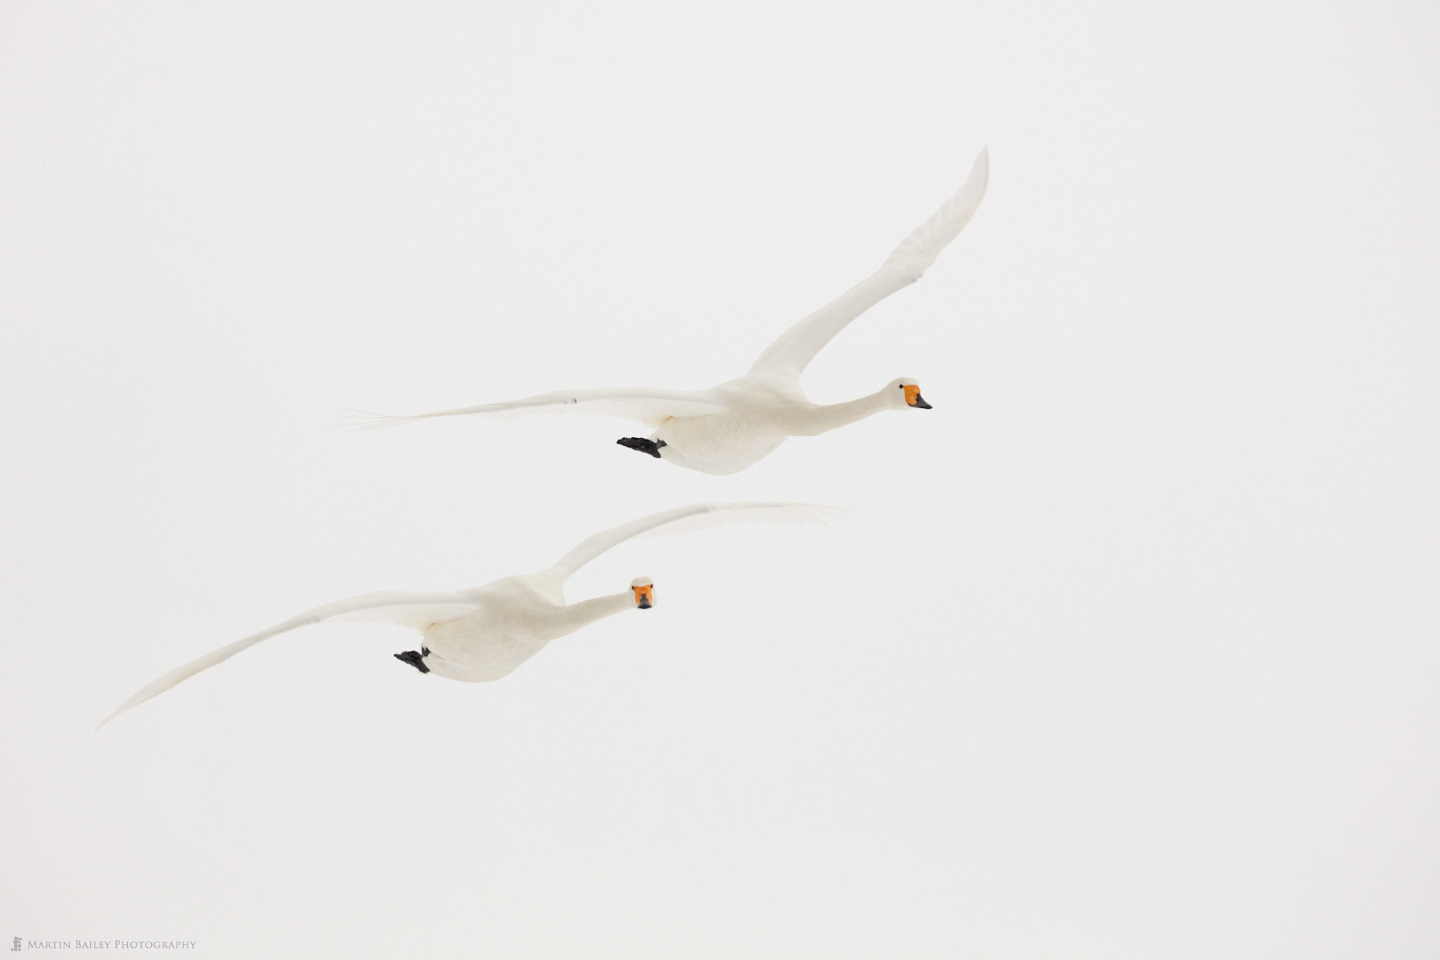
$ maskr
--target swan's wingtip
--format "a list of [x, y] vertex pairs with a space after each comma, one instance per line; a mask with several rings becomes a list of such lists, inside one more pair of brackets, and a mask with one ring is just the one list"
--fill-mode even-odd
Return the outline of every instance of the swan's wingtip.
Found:
[[389, 429], [403, 424], [416, 418], [412, 417], [379, 414], [347, 408], [336, 415], [342, 429], [352, 432]]
[[142, 691], [131, 698], [122, 704], [97, 724], [93, 729], [97, 731], [106, 725], [120, 715], [136, 706], [155, 695], [152, 693], [147, 696], [141, 696]]

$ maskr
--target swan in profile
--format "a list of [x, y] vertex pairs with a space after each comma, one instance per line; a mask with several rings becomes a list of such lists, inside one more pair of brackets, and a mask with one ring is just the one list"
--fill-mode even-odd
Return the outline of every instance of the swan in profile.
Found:
[[97, 725], [97, 729], [125, 711], [264, 640], [299, 627], [329, 620], [383, 620], [409, 627], [423, 634], [421, 649], [394, 655], [423, 673], [469, 682], [493, 681], [507, 675], [551, 642], [599, 619], [633, 609], [650, 609], [655, 601], [653, 583], [647, 576], [634, 579], [627, 590], [567, 605], [562, 590], [565, 580], [588, 562], [629, 538], [652, 532], [675, 533], [720, 523], [751, 521], [803, 523], [826, 522], [832, 511], [811, 505], [786, 503], [695, 504], [651, 515], [588, 537], [549, 568], [537, 573], [506, 577], [477, 588], [446, 593], [382, 592], [368, 594], [314, 608], [270, 628], [230, 644], [179, 667], [145, 686]]
[[814, 436], [886, 410], [930, 409], [914, 379], [898, 378], [874, 394], [844, 403], [820, 406], [809, 401], [799, 384], [799, 376], [818, 352], [852, 320], [892, 293], [916, 281], [970, 220], [984, 196], [988, 178], [988, 150], [981, 150], [966, 182], [938, 211], [900, 243], [876, 272], [813, 314], [797, 322], [763, 352], [745, 376], [704, 391], [622, 388], [552, 392], [528, 398], [411, 416], [363, 416], [363, 426], [382, 427], [433, 417], [475, 414], [502, 416], [539, 412], [575, 412], [617, 416], [645, 423], [656, 429], [649, 437], [626, 437], [617, 443], [684, 467], [711, 474], [729, 474], [744, 470], [770, 453], [791, 436]]

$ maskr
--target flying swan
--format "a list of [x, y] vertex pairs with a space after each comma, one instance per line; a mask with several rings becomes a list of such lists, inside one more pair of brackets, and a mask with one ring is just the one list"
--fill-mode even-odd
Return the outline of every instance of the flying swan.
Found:
[[361, 426], [385, 427], [432, 417], [478, 414], [504, 416], [540, 412], [576, 412], [615, 416], [638, 421], [657, 428], [648, 438], [626, 437], [617, 443], [697, 471], [723, 475], [741, 471], [768, 455], [790, 436], [814, 436], [886, 410], [911, 408], [930, 409], [914, 379], [898, 378], [876, 393], [845, 403], [819, 406], [809, 401], [799, 384], [800, 374], [820, 350], [849, 323], [884, 298], [917, 280], [974, 215], [985, 193], [988, 176], [988, 150], [981, 149], [966, 182], [940, 209], [899, 244], [876, 272], [821, 309], [793, 325], [762, 353], [745, 376], [703, 391], [620, 388], [554, 392], [523, 399], [411, 416], [361, 416]]
[[507, 675], [551, 642], [597, 620], [632, 609], [649, 609], [655, 601], [652, 580], [640, 576], [620, 593], [567, 604], [562, 591], [564, 582], [585, 564], [624, 541], [649, 532], [676, 533], [716, 524], [740, 521], [825, 523], [834, 512], [823, 507], [791, 503], [692, 504], [648, 516], [588, 537], [549, 568], [534, 574], [506, 577], [477, 588], [447, 593], [377, 592], [317, 607], [261, 632], [232, 643], [169, 672], [138, 691], [98, 725], [97, 729], [127, 710], [266, 639], [303, 626], [330, 620], [383, 620], [409, 627], [423, 634], [422, 649], [395, 654], [396, 658], [424, 673], [469, 682], [492, 681]]

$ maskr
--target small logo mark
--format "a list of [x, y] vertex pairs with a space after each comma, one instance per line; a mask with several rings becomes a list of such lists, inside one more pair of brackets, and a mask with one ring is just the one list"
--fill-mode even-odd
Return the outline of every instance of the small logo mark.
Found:
[[13, 937], [12, 952], [19, 952], [22, 948], [22, 938], [18, 937]]

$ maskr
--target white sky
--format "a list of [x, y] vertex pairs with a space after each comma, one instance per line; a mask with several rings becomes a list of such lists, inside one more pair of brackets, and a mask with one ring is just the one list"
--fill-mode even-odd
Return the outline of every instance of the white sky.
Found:
[[[0, 691], [5, 809], [0, 835], [0, 938], [198, 940], [193, 957], [818, 958], [1434, 958], [1440, 948], [1437, 576], [1440, 14], [1432, 3], [1163, 4], [1077, 4], [578, 4], [6, 4], [0, 11], [0, 596], [9, 626]], [[341, 407], [411, 413], [586, 385], [705, 387], [740, 374], [781, 330], [867, 274], [959, 185], [982, 144], [992, 153], [991, 191], [973, 222], [920, 282], [865, 315], [819, 356], [803, 382], [816, 401], [837, 402], [915, 376], [935, 410], [890, 414], [785, 447], [743, 475], [715, 478], [672, 468], [614, 446], [631, 424], [584, 417], [442, 422], [371, 435], [337, 428]], [[393, 626], [323, 625], [268, 642], [92, 733], [92, 723], [171, 666], [314, 605], [374, 589], [452, 589], [547, 565], [587, 534], [660, 508], [726, 499], [797, 499], [855, 508], [833, 528], [742, 526], [626, 544], [571, 580], [571, 598], [615, 592], [641, 573], [656, 578], [657, 608], [586, 628], [490, 686], [424, 678], [390, 657], [416, 642]]]

